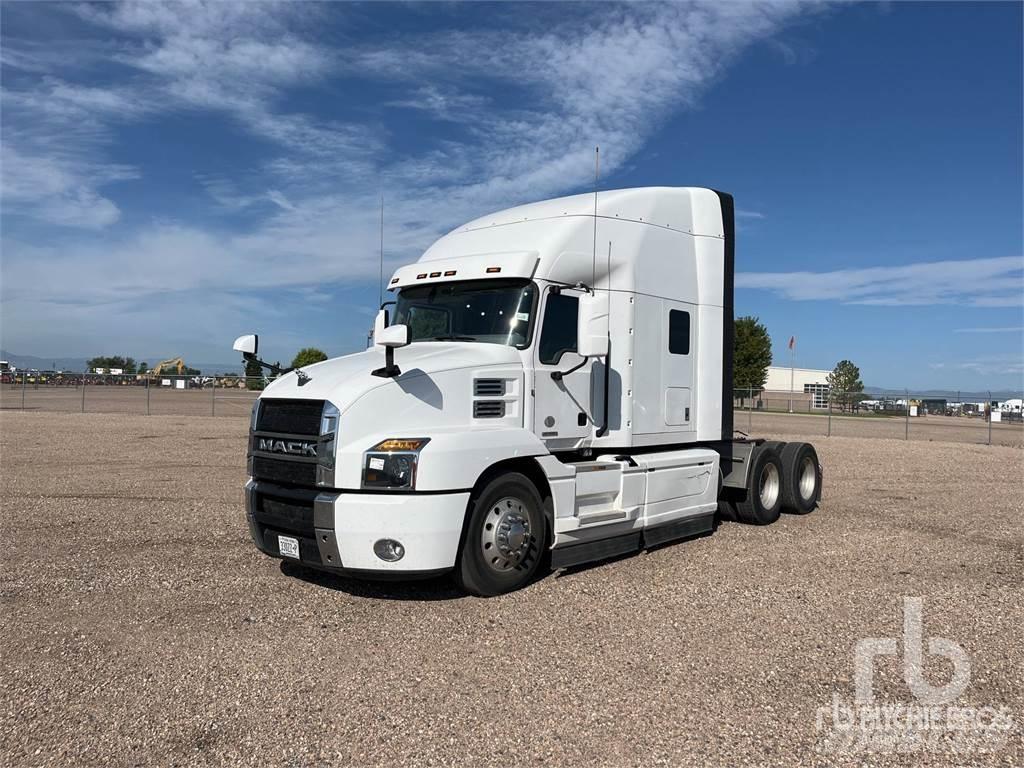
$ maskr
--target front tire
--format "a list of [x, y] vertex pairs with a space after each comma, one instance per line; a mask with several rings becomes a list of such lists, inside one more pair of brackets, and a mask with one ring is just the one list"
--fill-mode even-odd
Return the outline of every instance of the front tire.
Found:
[[528, 583], [536, 572], [542, 558], [547, 537], [543, 503], [533, 483], [521, 473], [510, 472], [492, 479], [471, 502], [468, 521], [455, 570], [455, 578], [460, 587], [469, 593], [481, 596], [494, 596], [516, 590]]

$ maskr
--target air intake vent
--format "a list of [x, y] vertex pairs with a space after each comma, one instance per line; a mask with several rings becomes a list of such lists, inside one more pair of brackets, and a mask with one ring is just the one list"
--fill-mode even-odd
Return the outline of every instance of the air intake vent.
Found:
[[502, 401], [476, 401], [473, 405], [473, 414], [474, 418], [502, 418], [505, 414], [505, 403]]
[[479, 396], [499, 397], [505, 394], [505, 383], [503, 379], [491, 378], [481, 379], [474, 379], [474, 396]]

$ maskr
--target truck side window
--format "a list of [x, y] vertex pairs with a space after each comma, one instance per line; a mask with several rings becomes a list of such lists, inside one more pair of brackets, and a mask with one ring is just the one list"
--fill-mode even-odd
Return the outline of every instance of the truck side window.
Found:
[[578, 316], [578, 297], [564, 294], [550, 294], [547, 300], [539, 345], [539, 361], [545, 364], [557, 364], [564, 352], [576, 352]]
[[673, 354], [688, 355], [690, 348], [690, 313], [678, 310], [669, 310], [669, 352]]

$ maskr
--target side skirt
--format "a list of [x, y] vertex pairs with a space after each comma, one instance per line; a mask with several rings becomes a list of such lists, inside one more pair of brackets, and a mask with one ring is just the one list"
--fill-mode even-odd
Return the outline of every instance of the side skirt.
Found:
[[551, 569], [557, 570], [626, 554], [675, 540], [694, 536], [712, 531], [714, 526], [714, 512], [615, 537], [558, 548], [551, 551]]
[[645, 548], [655, 546], [669, 541], [698, 535], [712, 531], [714, 526], [714, 513], [704, 515], [670, 523], [642, 531]]

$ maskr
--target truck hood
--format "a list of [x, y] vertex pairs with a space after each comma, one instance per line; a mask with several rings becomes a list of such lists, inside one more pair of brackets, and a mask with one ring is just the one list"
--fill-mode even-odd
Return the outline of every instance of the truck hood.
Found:
[[373, 377], [372, 371], [385, 366], [384, 349], [374, 347], [361, 352], [332, 359], [301, 368], [311, 380], [300, 386], [296, 372], [289, 373], [271, 383], [264, 391], [263, 397], [331, 400], [342, 412], [360, 396], [374, 389], [387, 386], [398, 387], [418, 377], [459, 369], [475, 369], [497, 366], [521, 365], [520, 353], [515, 348], [503, 345], [472, 342], [418, 342], [395, 350], [394, 359], [402, 373], [396, 378]]

